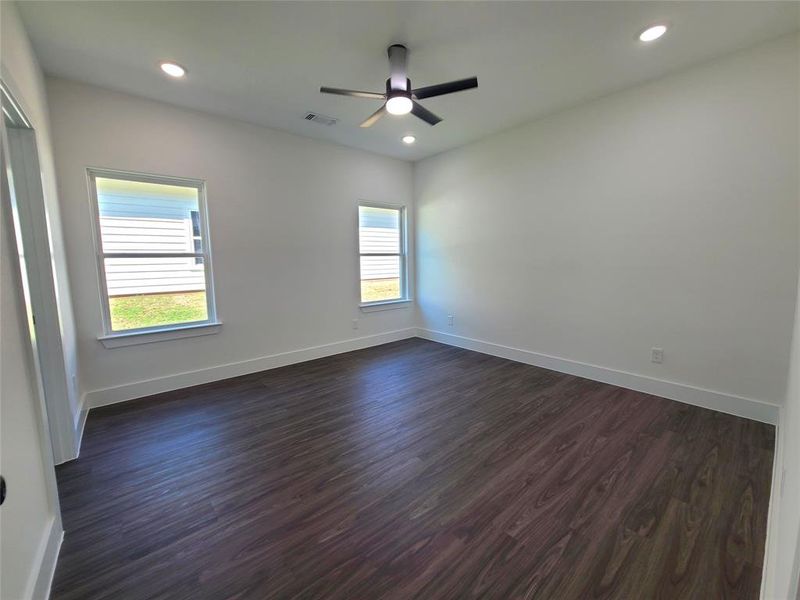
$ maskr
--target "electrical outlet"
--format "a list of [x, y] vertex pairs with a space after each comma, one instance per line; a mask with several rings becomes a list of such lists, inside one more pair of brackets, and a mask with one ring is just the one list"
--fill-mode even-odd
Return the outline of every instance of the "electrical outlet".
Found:
[[451, 326], [451, 328], [454, 324], [454, 316], [452, 315], [448, 315], [447, 320], [448, 318], [448, 326]]
[[663, 349], [658, 347], [652, 347], [651, 350], [651, 362], [659, 364], [663, 363]]
[[353, 319], [352, 322], [352, 329], [356, 330], [359, 326], [358, 319]]

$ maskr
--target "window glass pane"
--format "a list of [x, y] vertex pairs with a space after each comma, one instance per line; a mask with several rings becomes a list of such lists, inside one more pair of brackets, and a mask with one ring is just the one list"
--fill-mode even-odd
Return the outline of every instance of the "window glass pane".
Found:
[[400, 210], [359, 206], [359, 239], [360, 253], [389, 253], [400, 254]]
[[200, 237], [200, 222], [199, 211], [195, 210], [192, 210], [191, 213], [192, 231], [192, 235], [196, 237]]
[[402, 295], [400, 275], [400, 256], [361, 256], [361, 302], [370, 302], [400, 299]]
[[200, 235], [198, 190], [194, 187], [161, 184], [97, 177], [96, 184], [103, 252], [195, 252], [193, 238]]
[[[202, 259], [177, 257], [179, 258], [115, 258], [105, 259], [105, 271], [112, 329], [118, 331], [207, 320], [206, 285]], [[200, 264], [195, 264], [198, 259]]]

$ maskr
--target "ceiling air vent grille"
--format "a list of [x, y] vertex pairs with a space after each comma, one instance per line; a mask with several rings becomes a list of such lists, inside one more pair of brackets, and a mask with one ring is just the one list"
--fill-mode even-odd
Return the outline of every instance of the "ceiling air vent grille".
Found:
[[305, 120], [324, 125], [329, 126], [334, 125], [337, 121], [337, 119], [324, 115], [318, 113], [308, 112], [305, 116]]

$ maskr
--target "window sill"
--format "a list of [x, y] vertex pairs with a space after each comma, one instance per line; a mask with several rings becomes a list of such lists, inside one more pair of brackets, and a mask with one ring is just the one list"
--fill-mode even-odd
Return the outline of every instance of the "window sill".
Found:
[[409, 308], [413, 301], [409, 299], [401, 299], [399, 300], [395, 300], [362, 304], [359, 305], [360, 310], [365, 313], [404, 308]]
[[98, 340], [107, 348], [113, 348], [151, 343], [176, 339], [209, 335], [218, 333], [222, 325], [221, 321], [194, 325], [177, 326], [172, 328], [149, 331], [113, 334], [99, 337]]

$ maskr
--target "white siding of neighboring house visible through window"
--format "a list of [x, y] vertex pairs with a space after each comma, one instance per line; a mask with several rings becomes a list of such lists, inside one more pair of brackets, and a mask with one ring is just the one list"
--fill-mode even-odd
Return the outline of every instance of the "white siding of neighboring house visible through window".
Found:
[[[197, 210], [197, 200], [171, 197], [146, 197], [125, 194], [123, 189], [118, 193], [98, 192], [98, 200], [104, 252], [196, 252], [192, 213]], [[106, 274], [109, 296], [192, 291], [201, 291], [205, 289], [203, 264], [193, 258], [165, 257], [137, 262], [128, 260], [123, 264], [108, 264]]]
[[[362, 211], [360, 217], [360, 242], [362, 250], [372, 253], [400, 253], [400, 245], [399, 210], [374, 209]], [[398, 259], [393, 256], [375, 256], [366, 261], [362, 261], [361, 280], [389, 279], [400, 277], [400, 265]]]

